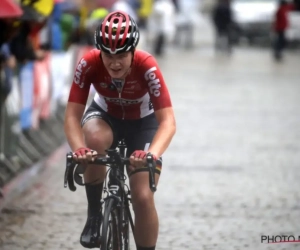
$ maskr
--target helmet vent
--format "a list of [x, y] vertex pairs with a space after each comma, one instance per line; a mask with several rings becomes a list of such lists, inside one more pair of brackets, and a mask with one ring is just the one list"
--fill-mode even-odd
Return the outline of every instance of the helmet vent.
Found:
[[122, 53], [126, 51], [134, 50], [138, 44], [139, 38], [139, 32], [138, 27], [136, 23], [127, 13], [118, 11], [110, 14], [106, 17], [99, 27], [95, 37], [96, 47], [101, 50], [107, 53], [115, 54]]

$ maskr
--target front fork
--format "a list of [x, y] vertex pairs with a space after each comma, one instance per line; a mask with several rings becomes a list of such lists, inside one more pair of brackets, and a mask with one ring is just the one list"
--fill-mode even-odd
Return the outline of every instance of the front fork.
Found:
[[[132, 216], [130, 210], [130, 206], [131, 200], [130, 195], [130, 191], [126, 192], [123, 187], [122, 190], [120, 186], [120, 185], [116, 185], [113, 183], [108, 183], [107, 197], [101, 200], [101, 204], [102, 208], [103, 206], [108, 199], [113, 199], [114, 201], [114, 205], [112, 205], [116, 208], [118, 216], [117, 221], [118, 219], [118, 229], [119, 241], [121, 245], [118, 249], [123, 250], [128, 250], [130, 246], [129, 245], [129, 227], [128, 223], [130, 223], [130, 226], [132, 230], [133, 233], [134, 231], [134, 225]], [[121, 182], [121, 187], [122, 185], [123, 186]], [[123, 200], [122, 198], [123, 195]]]

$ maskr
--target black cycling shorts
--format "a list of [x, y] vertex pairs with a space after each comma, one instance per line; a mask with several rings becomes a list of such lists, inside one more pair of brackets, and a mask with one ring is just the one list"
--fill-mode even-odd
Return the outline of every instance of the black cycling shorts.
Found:
[[[158, 123], [154, 113], [151, 114], [143, 118], [136, 120], [126, 120], [118, 119], [110, 115], [98, 106], [96, 102], [92, 101], [91, 105], [87, 109], [82, 118], [81, 125], [82, 127], [88, 120], [93, 119], [102, 119], [108, 123], [112, 130], [113, 134], [113, 142], [110, 148], [115, 148], [120, 140], [124, 139], [126, 146], [127, 146], [126, 157], [128, 157], [136, 150], [143, 150], [147, 151], [151, 143], [158, 128]], [[156, 168], [156, 172], [159, 174], [161, 169], [162, 163], [162, 157], [159, 158], [159, 163]], [[139, 168], [137, 172], [143, 170]]]

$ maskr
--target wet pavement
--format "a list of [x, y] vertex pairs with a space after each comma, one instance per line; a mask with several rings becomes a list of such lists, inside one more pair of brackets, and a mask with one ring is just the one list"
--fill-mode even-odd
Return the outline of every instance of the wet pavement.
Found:
[[[300, 52], [289, 52], [282, 64], [273, 62], [270, 52], [264, 49], [252, 49], [242, 48], [235, 50], [232, 56], [216, 55], [210, 47], [200, 47], [192, 51], [169, 51], [168, 55], [158, 60], [163, 72], [171, 93], [177, 120], [177, 133], [164, 158], [164, 165], [156, 196], [157, 208], [160, 220], [160, 233], [157, 245], [157, 250], [177, 250], [182, 249], [199, 250], [280, 249], [292, 250], [300, 249], [300, 243], [283, 243], [271, 244], [261, 243], [261, 236], [293, 235], [298, 238], [300, 234], [300, 93]], [[64, 158], [66, 147], [49, 160], [47, 166], [33, 185], [7, 205], [0, 215], [0, 250], [29, 250], [83, 249], [79, 243], [79, 237], [86, 218], [86, 200], [83, 188], [79, 188], [75, 193], [63, 188]]]

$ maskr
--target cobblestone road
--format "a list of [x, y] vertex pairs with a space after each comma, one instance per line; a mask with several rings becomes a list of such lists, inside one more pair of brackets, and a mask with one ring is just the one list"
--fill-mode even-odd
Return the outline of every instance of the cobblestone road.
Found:
[[[300, 249], [300, 243], [261, 244], [261, 235], [300, 235], [300, 79], [300, 55], [290, 53], [283, 64], [274, 63], [268, 51], [256, 49], [238, 49], [231, 58], [214, 55], [213, 50], [200, 48], [194, 51], [171, 53], [159, 62], [163, 70], [170, 89], [177, 118], [178, 130], [172, 144], [164, 157], [164, 166], [156, 197], [158, 211], [160, 219], [160, 235], [157, 246], [157, 250], [175, 250], [184, 249], [197, 250], [284, 249], [288, 250]], [[64, 159], [59, 155], [51, 159], [37, 182], [23, 194], [8, 205], [0, 216], [0, 250], [82, 249], [78, 241], [86, 216], [85, 196], [82, 188], [73, 193], [63, 188]]]

